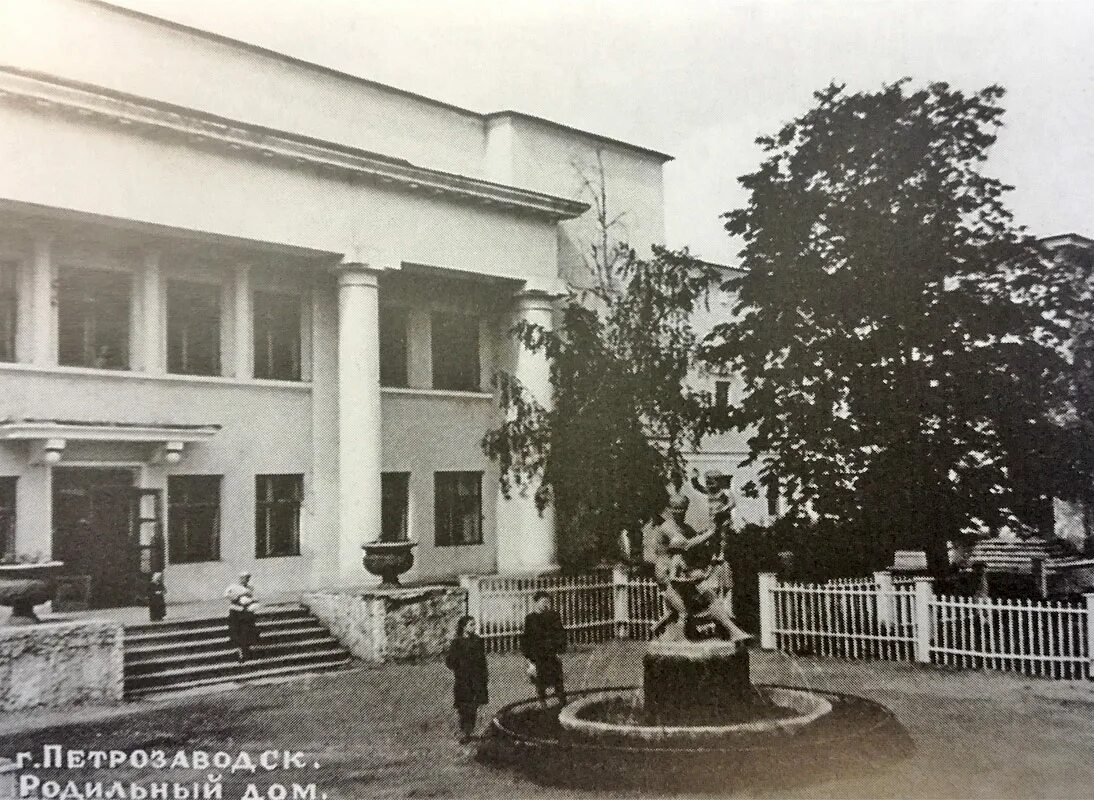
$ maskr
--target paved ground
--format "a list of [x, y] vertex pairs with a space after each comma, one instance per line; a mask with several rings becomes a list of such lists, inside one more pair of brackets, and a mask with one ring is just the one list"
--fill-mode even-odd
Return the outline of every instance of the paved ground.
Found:
[[[273, 747], [307, 752], [308, 769], [251, 775], [222, 770], [225, 798], [242, 798], [249, 783], [313, 784], [330, 798], [593, 797], [588, 793], [547, 790], [514, 775], [481, 765], [455, 739], [449, 673], [438, 660], [361, 669], [160, 702], [134, 704], [120, 712], [89, 708], [72, 714], [0, 716], [0, 756], [29, 750], [39, 755], [45, 742], [81, 749], [248, 751], [255, 755]], [[999, 673], [949, 672], [909, 665], [792, 658], [770, 653], [754, 653], [753, 672], [756, 681], [797, 684], [864, 695], [893, 709], [916, 743], [914, 755], [873, 774], [790, 790], [750, 790], [753, 796], [807, 798], [1094, 798], [1094, 684], [1032, 680]], [[640, 650], [636, 644], [620, 643], [570, 654], [565, 665], [571, 687], [640, 682]], [[206, 773], [122, 768], [117, 770], [40, 772], [42, 780], [202, 781]], [[512, 657], [491, 657], [491, 710], [529, 693], [520, 660]]]

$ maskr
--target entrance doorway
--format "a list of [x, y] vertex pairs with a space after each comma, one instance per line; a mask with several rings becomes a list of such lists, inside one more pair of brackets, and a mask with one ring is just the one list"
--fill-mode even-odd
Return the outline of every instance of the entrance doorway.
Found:
[[100, 468], [54, 468], [53, 473], [53, 552], [55, 558], [65, 563], [64, 571], [73, 576], [81, 576], [88, 581], [88, 605], [98, 608], [140, 603], [144, 598], [150, 572], [163, 569], [162, 542], [159, 526], [160, 495], [158, 490], [135, 489], [132, 470]]

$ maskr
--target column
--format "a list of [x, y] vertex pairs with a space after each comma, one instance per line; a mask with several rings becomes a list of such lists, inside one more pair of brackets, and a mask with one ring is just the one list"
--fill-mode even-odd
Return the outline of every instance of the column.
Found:
[[146, 372], [154, 374], [163, 374], [166, 368], [164, 343], [165, 331], [162, 302], [162, 285], [160, 261], [160, 254], [155, 251], [150, 251], [145, 254], [140, 282], [141, 312], [139, 345], [141, 349], [141, 358], [140, 367]]
[[[534, 501], [535, 486], [525, 486], [523, 492], [515, 486], [507, 499], [499, 490], [497, 501], [497, 570], [502, 574], [542, 573], [556, 570], [558, 566], [553, 507], [549, 506], [540, 512]], [[510, 367], [513, 374], [544, 408], [551, 408], [553, 399], [548, 360], [542, 352], [532, 353], [521, 345], [513, 343]], [[549, 330], [553, 328], [555, 294], [544, 291], [524, 291], [517, 295], [512, 323], [522, 320]]]
[[251, 289], [250, 265], [240, 264], [235, 267], [233, 274], [232, 289], [233, 312], [232, 317], [232, 376], [243, 379], [253, 377], [254, 363], [253, 349], [254, 345], [253, 332], [253, 297]]
[[32, 343], [31, 352], [33, 364], [43, 366], [56, 365], [58, 358], [56, 342], [56, 316], [54, 312], [54, 275], [51, 238], [43, 234], [34, 236], [33, 245], [31, 287], [32, 298], [31, 303], [32, 314], [31, 329]]
[[379, 373], [379, 322], [377, 269], [362, 263], [344, 263], [338, 269], [338, 412], [339, 570], [345, 582], [360, 582], [369, 578], [362, 565], [362, 544], [379, 538], [381, 522], [381, 405]]

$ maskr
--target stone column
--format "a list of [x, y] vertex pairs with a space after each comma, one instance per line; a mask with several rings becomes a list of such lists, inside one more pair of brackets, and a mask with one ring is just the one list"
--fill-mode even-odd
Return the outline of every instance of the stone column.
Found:
[[133, 344], [141, 346], [142, 354], [139, 366], [146, 372], [154, 374], [162, 374], [166, 371], [165, 334], [165, 321], [162, 311], [162, 284], [159, 252], [149, 251], [145, 254], [141, 279], [141, 298], [140, 307], [141, 311], [140, 338]]
[[56, 365], [58, 360], [56, 328], [56, 315], [54, 311], [54, 283], [55, 277], [52, 255], [52, 241], [47, 235], [37, 234], [33, 241], [31, 292], [32, 319], [30, 329], [32, 340], [31, 354], [33, 363], [40, 366]]
[[234, 268], [231, 293], [233, 309], [232, 316], [232, 375], [237, 378], [244, 379], [253, 377], [254, 362], [253, 315], [253, 298], [251, 288], [251, 274], [249, 264], [239, 264]]
[[343, 263], [338, 269], [338, 337], [339, 573], [344, 582], [360, 582], [371, 579], [363, 568], [361, 545], [379, 538], [381, 521], [381, 406], [379, 371], [379, 323], [377, 269], [362, 263]]
[[[502, 574], [540, 573], [556, 570], [558, 566], [553, 507], [549, 506], [541, 512], [537, 509], [534, 498], [535, 486], [526, 486], [523, 492], [514, 486], [507, 499], [499, 491], [497, 501], [497, 571]], [[544, 408], [551, 408], [553, 399], [548, 360], [542, 352], [534, 353], [513, 342], [510, 368], [513, 374]], [[555, 294], [544, 291], [524, 291], [517, 295], [512, 322], [527, 321], [550, 331], [553, 327]]]

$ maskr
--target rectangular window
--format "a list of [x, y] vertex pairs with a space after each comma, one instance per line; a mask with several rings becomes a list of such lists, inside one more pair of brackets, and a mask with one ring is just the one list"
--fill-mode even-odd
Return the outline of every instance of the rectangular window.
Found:
[[126, 273], [99, 270], [70, 268], [61, 270], [58, 283], [58, 331], [59, 363], [63, 365], [111, 369], [129, 369], [129, 342], [132, 277]]
[[766, 485], [766, 489], [767, 511], [768, 515], [772, 517], [778, 516], [780, 512], [780, 488], [777, 480], [774, 480]]
[[211, 475], [173, 475], [168, 477], [168, 543], [170, 563], [183, 563], [219, 560], [220, 511], [220, 494], [221, 476]]
[[435, 546], [479, 545], [483, 543], [482, 526], [482, 503], [481, 492], [482, 472], [436, 472], [435, 477]]
[[300, 555], [300, 515], [303, 493], [303, 475], [256, 475], [256, 556], [260, 558]]
[[433, 373], [433, 388], [438, 389], [477, 391], [481, 390], [479, 347], [479, 321], [477, 317], [461, 314], [433, 313], [432, 318], [432, 329], [431, 342]]
[[254, 296], [254, 377], [258, 378], [301, 381], [301, 300], [299, 296], [277, 292], [255, 291]]
[[0, 262], [0, 361], [9, 362], [16, 362], [16, 347], [18, 303], [18, 264], [14, 262]]
[[379, 312], [380, 358], [380, 381], [382, 386], [397, 387], [408, 387], [408, 316], [407, 309], [393, 306], [381, 306]]
[[177, 374], [220, 375], [221, 286], [211, 284], [171, 281], [167, 288], [167, 348], [168, 372]]
[[725, 380], [719, 380], [715, 382], [715, 408], [719, 411], [724, 412], [729, 410], [730, 406], [730, 397], [731, 381]]
[[0, 555], [14, 554], [15, 542], [16, 507], [16, 477], [0, 477], [0, 549]]
[[381, 534], [380, 540], [385, 542], [406, 541], [408, 537], [409, 483], [410, 473], [403, 472], [382, 473]]

